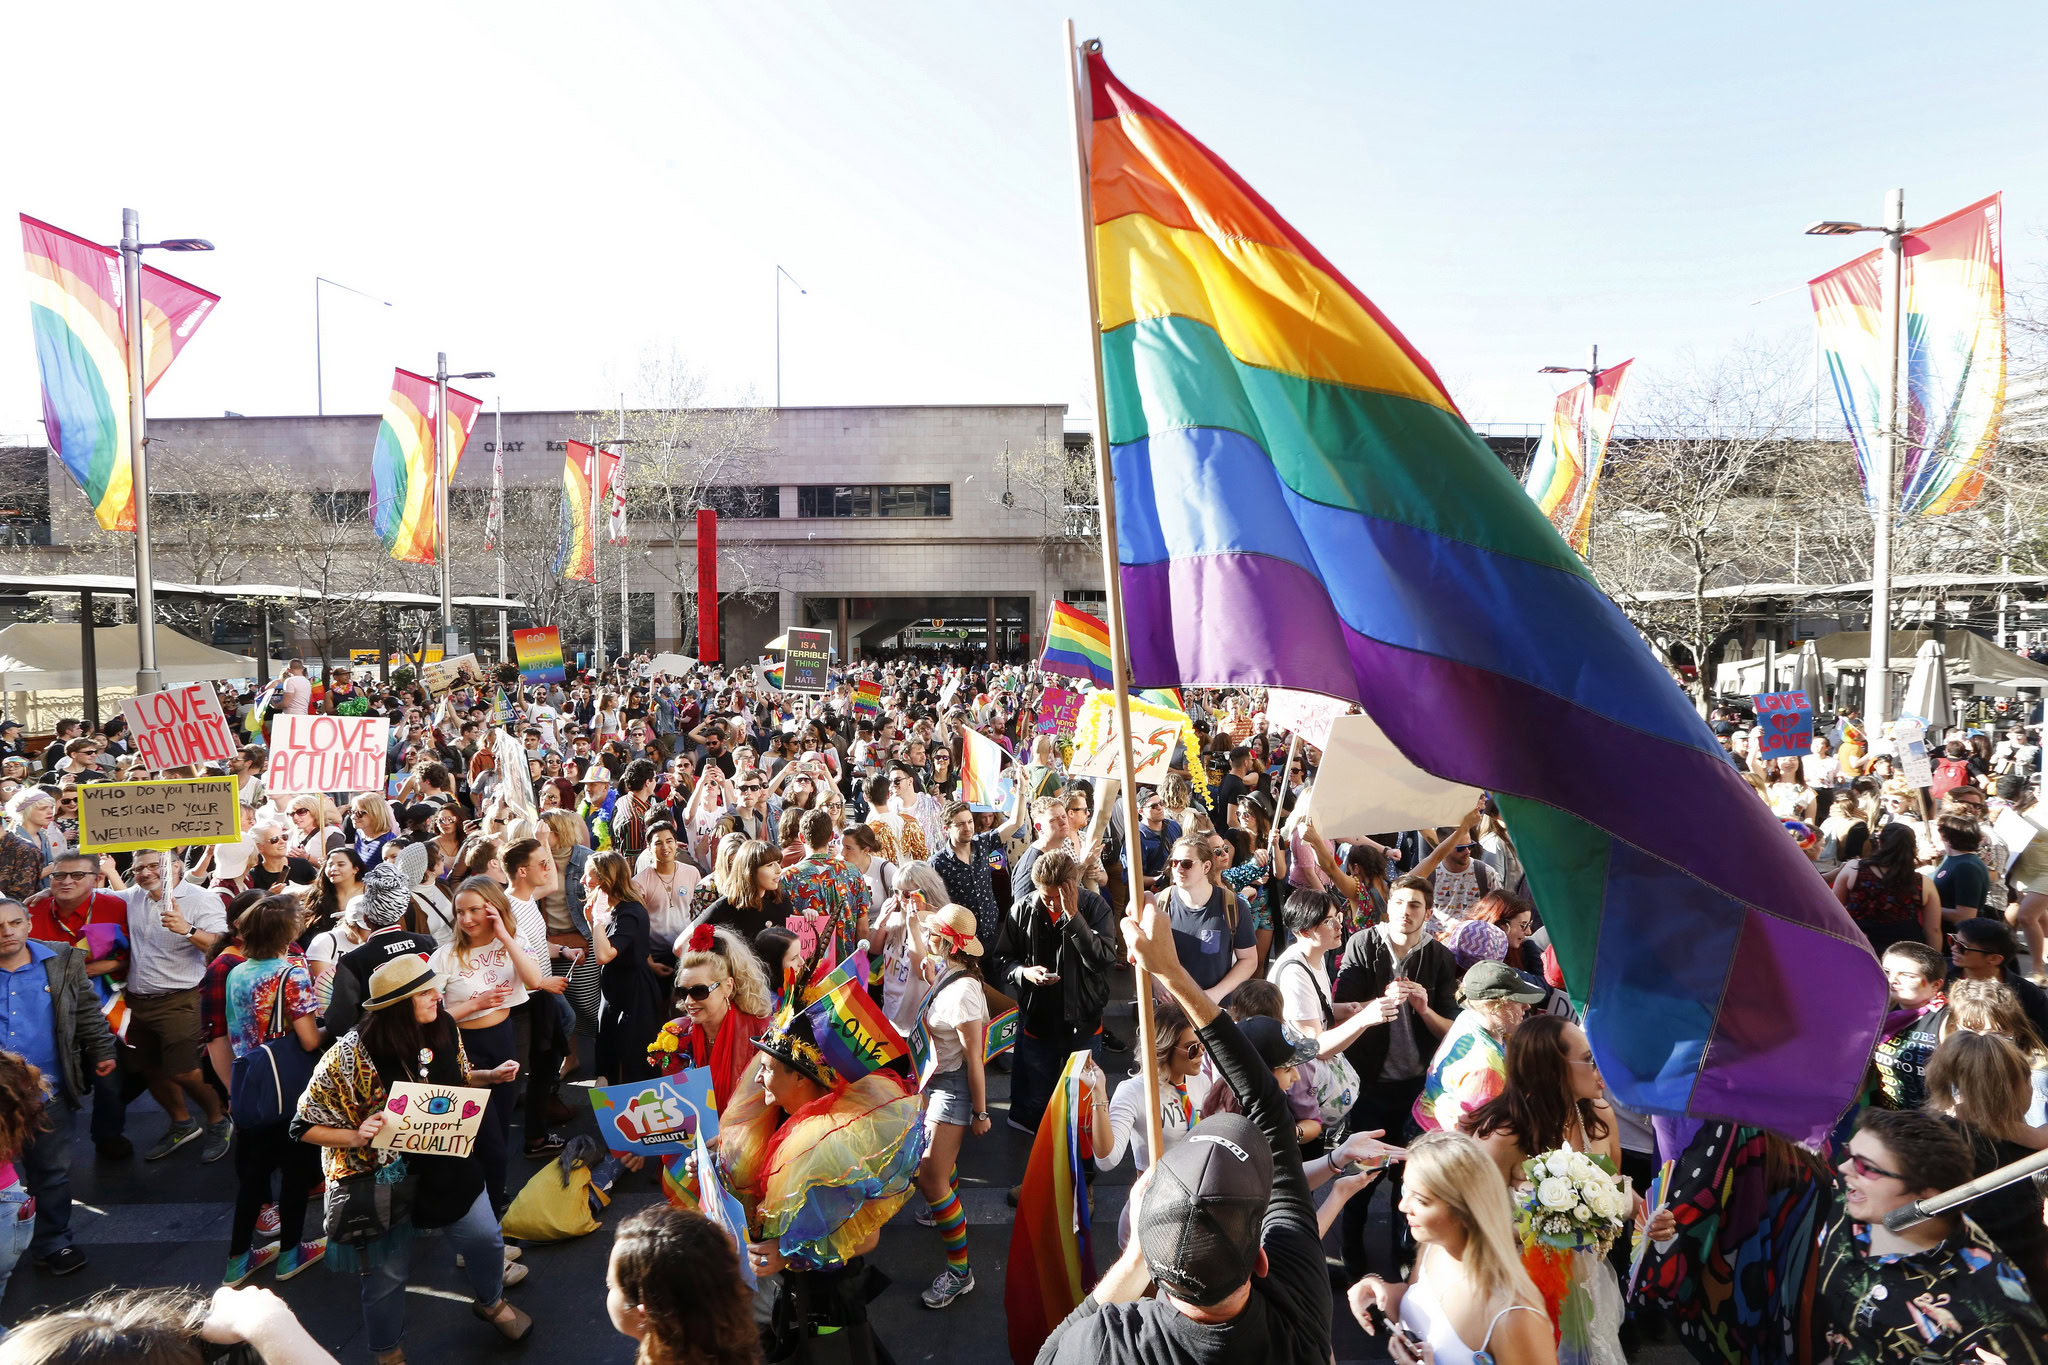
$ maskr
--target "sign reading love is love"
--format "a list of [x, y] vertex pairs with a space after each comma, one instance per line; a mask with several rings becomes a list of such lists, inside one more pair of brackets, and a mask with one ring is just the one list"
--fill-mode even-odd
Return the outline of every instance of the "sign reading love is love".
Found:
[[384, 1113], [387, 1121], [372, 1140], [371, 1147], [406, 1153], [469, 1156], [481, 1127], [490, 1091], [480, 1088], [454, 1087], [408, 1082], [392, 1082]]
[[1789, 691], [1754, 695], [1757, 714], [1757, 724], [1754, 735], [1757, 756], [1766, 760], [1804, 755], [1810, 747], [1813, 727], [1811, 701], [1804, 691]]

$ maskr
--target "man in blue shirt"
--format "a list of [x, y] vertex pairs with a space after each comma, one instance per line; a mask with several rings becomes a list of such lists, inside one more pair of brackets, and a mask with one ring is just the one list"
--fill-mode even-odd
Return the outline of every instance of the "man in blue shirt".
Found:
[[31, 1140], [15, 1160], [38, 1210], [30, 1250], [39, 1271], [65, 1275], [85, 1267], [86, 1257], [71, 1244], [70, 1154], [74, 1127], [69, 1114], [78, 1109], [88, 1089], [81, 1054], [90, 1057], [97, 1075], [108, 1075], [115, 1066], [114, 1040], [85, 974], [85, 955], [76, 948], [50, 945], [30, 938], [31, 916], [26, 907], [14, 900], [0, 900], [0, 1047], [21, 1055], [42, 1072], [48, 1097], [63, 1100], [63, 1107], [50, 1115], [50, 1128]]

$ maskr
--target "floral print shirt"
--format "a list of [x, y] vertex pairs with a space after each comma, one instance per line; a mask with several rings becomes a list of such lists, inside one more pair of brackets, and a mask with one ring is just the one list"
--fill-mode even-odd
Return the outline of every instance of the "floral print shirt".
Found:
[[836, 953], [842, 954], [854, 947], [859, 922], [871, 912], [871, 898], [865, 879], [841, 858], [813, 854], [803, 858], [784, 874], [782, 886], [793, 912], [817, 917], [837, 940]]
[[1956, 1233], [1933, 1248], [1908, 1255], [1871, 1255], [1869, 1226], [1839, 1216], [1822, 1239], [1819, 1303], [1835, 1365], [1927, 1365], [1939, 1361], [1978, 1365], [1985, 1351], [2009, 1365], [2042, 1365], [2048, 1341], [2048, 1325], [2021, 1275], [1972, 1219], [1962, 1216]]

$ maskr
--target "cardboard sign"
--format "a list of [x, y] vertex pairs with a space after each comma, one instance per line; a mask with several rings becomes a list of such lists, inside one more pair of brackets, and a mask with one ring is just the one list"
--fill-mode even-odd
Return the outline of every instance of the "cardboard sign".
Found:
[[1369, 715], [1342, 715], [1333, 721], [1316, 781], [1303, 801], [1313, 814], [1319, 831], [1329, 840], [1352, 840], [1386, 832], [1458, 824], [1477, 802], [1479, 789], [1432, 776], [1409, 761], [1384, 734]]
[[672, 679], [680, 679], [686, 677], [698, 662], [686, 655], [675, 653], [662, 653], [656, 655], [645, 668], [648, 678], [664, 675]]
[[269, 763], [265, 775], [265, 786], [273, 796], [383, 790], [390, 724], [385, 717], [354, 717], [294, 714], [274, 716]]
[[431, 695], [437, 697], [445, 695], [460, 686], [480, 687], [486, 682], [481, 666], [474, 653], [467, 653], [448, 660], [430, 662], [423, 665], [420, 673], [421, 679]]
[[[547, 626], [511, 632], [522, 684], [563, 683], [567, 678], [561, 643], [559, 626]], [[579, 653], [578, 660], [580, 669], [582, 657]]]
[[120, 710], [130, 726], [137, 752], [146, 768], [156, 771], [207, 763], [225, 763], [234, 756], [237, 746], [212, 684], [201, 682], [123, 700]]
[[[1167, 776], [1175, 748], [1182, 743], [1185, 715], [1132, 697], [1129, 702], [1133, 730], [1134, 781], [1141, 785], [1157, 785]], [[1102, 777], [1120, 777], [1121, 746], [1114, 705], [1109, 692], [1090, 693], [1090, 700], [1106, 710], [1098, 741], [1085, 751], [1078, 741], [1070, 767], [1072, 774]]]
[[590, 1088], [591, 1101], [603, 1139], [612, 1152], [669, 1155], [688, 1152], [698, 1136], [708, 1139], [717, 1133], [718, 1117], [709, 1068], [693, 1067], [671, 1076], [638, 1083]]
[[700, 1212], [733, 1240], [738, 1250], [742, 1276], [750, 1289], [758, 1285], [747, 1251], [748, 1235], [745, 1211], [736, 1196], [730, 1191], [702, 1133], [695, 1135], [692, 1158], [698, 1179]]
[[224, 845], [240, 843], [242, 836], [238, 779], [228, 776], [206, 778], [87, 784], [78, 787], [80, 851], [96, 854], [191, 845]]
[[1992, 822], [1992, 832], [2005, 844], [2008, 855], [2003, 873], [2009, 874], [2021, 855], [2042, 831], [2031, 819], [2008, 806], [2001, 806]]
[[1319, 749], [1327, 748], [1332, 722], [1350, 712], [1350, 702], [1318, 693], [1272, 687], [1268, 692], [1266, 711], [1270, 731], [1285, 731], [1300, 737], [1303, 742]]
[[1916, 719], [1904, 718], [1892, 723], [1891, 728], [1900, 774], [1910, 785], [1917, 787], [1930, 787], [1932, 780], [1931, 763], [1925, 741], [1925, 726]]
[[383, 1111], [387, 1121], [370, 1143], [373, 1148], [406, 1153], [457, 1156], [470, 1155], [482, 1124], [491, 1091], [481, 1088], [453, 1087], [407, 1082], [393, 1082]]
[[1036, 729], [1037, 733], [1050, 734], [1062, 740], [1070, 740], [1075, 732], [1080, 710], [1085, 698], [1081, 692], [1061, 686], [1047, 686], [1040, 697]]
[[1803, 690], [1754, 695], [1758, 721], [1753, 736], [1757, 756], [1766, 760], [1806, 755], [1810, 747], [1813, 729], [1811, 700]]
[[828, 631], [791, 628], [787, 633], [782, 684], [782, 690], [793, 693], [823, 694], [828, 691], [832, 633]]

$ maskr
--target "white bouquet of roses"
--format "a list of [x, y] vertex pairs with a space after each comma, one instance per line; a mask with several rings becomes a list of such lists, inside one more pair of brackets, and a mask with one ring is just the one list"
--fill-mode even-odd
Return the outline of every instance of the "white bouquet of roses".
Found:
[[1569, 1145], [1532, 1157], [1523, 1163], [1524, 1183], [1516, 1189], [1516, 1227], [1525, 1245], [1543, 1245], [1559, 1251], [1592, 1250], [1604, 1255], [1622, 1229], [1631, 1210], [1631, 1200], [1607, 1158], [1575, 1151]]

